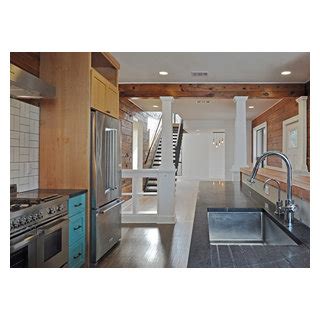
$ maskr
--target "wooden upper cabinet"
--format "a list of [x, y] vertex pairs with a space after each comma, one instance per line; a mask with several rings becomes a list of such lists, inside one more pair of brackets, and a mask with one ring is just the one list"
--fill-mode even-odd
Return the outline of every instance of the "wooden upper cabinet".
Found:
[[118, 66], [115, 59], [110, 60], [112, 56], [105, 53], [92, 53], [91, 58], [91, 107], [102, 112], [107, 114], [115, 118], [119, 118], [119, 101], [118, 78]]
[[106, 112], [106, 96], [107, 86], [108, 86], [105, 79], [97, 72], [93, 69], [91, 71], [91, 107], [92, 107], [102, 112]]
[[119, 118], [119, 92], [117, 88], [110, 83], [109, 84], [107, 88], [106, 102], [107, 106], [107, 110], [106, 112], [116, 118]]

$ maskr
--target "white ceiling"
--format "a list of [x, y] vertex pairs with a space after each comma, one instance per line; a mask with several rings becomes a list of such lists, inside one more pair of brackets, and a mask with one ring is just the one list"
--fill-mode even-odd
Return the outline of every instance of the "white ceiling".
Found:
[[[212, 53], [204, 52], [197, 53], [193, 52], [171, 52], [167, 53], [163, 52], [159, 53], [155, 52], [124, 52], [118, 53], [112, 53], [118, 60], [121, 66], [119, 79], [121, 83], [174, 82], [182, 83], [226, 82], [305, 82], [309, 80], [310, 57], [309, 53], [301, 52], [242, 52], [238, 53], [234, 52], [229, 52], [225, 53], [221, 52]], [[191, 71], [208, 71], [208, 77], [191, 77]], [[289, 70], [293, 73], [288, 76], [280, 75], [283, 70]], [[166, 71], [170, 74], [166, 76], [160, 76], [158, 71]]]
[[[235, 118], [235, 104], [232, 99], [197, 98], [180, 98], [173, 101], [173, 112], [177, 113], [185, 120], [218, 120], [222, 119], [226, 120]], [[252, 120], [265, 111], [280, 100], [276, 99], [247, 99], [247, 106], [254, 106], [254, 109], [247, 108], [247, 119]], [[161, 103], [160, 99], [136, 99], [131, 101], [133, 102], [145, 111], [161, 111]], [[154, 105], [160, 106], [155, 109]], [[196, 102], [201, 101], [201, 104]]]

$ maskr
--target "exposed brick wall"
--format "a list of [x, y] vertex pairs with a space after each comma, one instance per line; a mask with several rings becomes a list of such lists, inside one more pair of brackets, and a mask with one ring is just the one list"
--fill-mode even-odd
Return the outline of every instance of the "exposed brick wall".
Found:
[[[253, 128], [264, 122], [267, 122], [267, 135], [268, 133], [267, 142], [267, 150], [273, 150], [282, 151], [282, 125], [283, 121], [292, 117], [298, 115], [298, 103], [296, 102], [296, 98], [285, 98], [252, 121], [252, 128]], [[270, 166], [279, 167], [281, 168], [281, 160], [276, 157], [269, 157], [267, 160], [267, 164]]]

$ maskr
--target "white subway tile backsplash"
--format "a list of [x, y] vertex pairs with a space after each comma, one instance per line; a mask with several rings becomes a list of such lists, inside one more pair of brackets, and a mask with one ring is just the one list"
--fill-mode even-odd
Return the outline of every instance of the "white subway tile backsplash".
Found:
[[10, 118], [10, 129], [15, 131], [19, 131], [20, 129], [20, 118], [19, 116], [11, 115]]
[[29, 126], [30, 124], [30, 120], [31, 119], [27, 118], [20, 117], [20, 125], [24, 125]]
[[37, 148], [39, 144], [39, 142], [38, 141], [34, 141], [30, 140], [29, 143], [29, 147], [33, 148]]
[[39, 141], [39, 135], [37, 134], [30, 133], [30, 141]]
[[20, 117], [29, 118], [30, 109], [30, 105], [29, 104], [23, 103], [20, 102]]
[[20, 132], [20, 147], [29, 147], [30, 143], [30, 135], [31, 134], [27, 133]]
[[30, 152], [29, 157], [29, 161], [38, 161], [39, 159], [38, 160], [39, 156], [39, 149], [37, 148], [29, 148]]
[[20, 114], [20, 108], [18, 107], [13, 107], [11, 106], [10, 110], [10, 114], [13, 115], [19, 116]]
[[30, 119], [36, 120], [39, 121], [39, 113], [31, 112], [30, 113]]
[[29, 155], [20, 155], [20, 160], [21, 162], [25, 162], [29, 161]]
[[10, 146], [16, 147], [17, 146], [18, 148], [19, 144], [19, 140], [15, 139], [12, 139], [11, 137], [10, 142]]
[[19, 140], [20, 138], [20, 133], [17, 131], [12, 131], [11, 129], [10, 133], [10, 137], [11, 139], [15, 139]]
[[10, 156], [11, 160], [9, 161], [14, 162], [19, 162], [20, 160], [20, 156], [19, 147], [10, 147]]
[[19, 171], [17, 170], [11, 170], [10, 173], [10, 177], [15, 178], [19, 178]]
[[[33, 106], [34, 105], [29, 105], [29, 111], [33, 113], [39, 114], [39, 107]], [[30, 117], [31, 119], [31, 116]]]
[[38, 188], [39, 172], [39, 119], [40, 111], [38, 107], [13, 99], [10, 99], [10, 127], [11, 125], [10, 138], [11, 143], [10, 148], [10, 183], [16, 183], [19, 191], [24, 191]]
[[20, 132], [24, 132], [29, 133], [30, 131], [30, 126], [28, 125], [24, 125], [20, 124], [19, 130]]
[[23, 155], [29, 155], [29, 148], [21, 147], [20, 150], [20, 156]]
[[10, 171], [15, 170], [19, 170], [19, 163], [10, 163]]
[[35, 134], [39, 134], [39, 121], [35, 120], [30, 120], [30, 133]]

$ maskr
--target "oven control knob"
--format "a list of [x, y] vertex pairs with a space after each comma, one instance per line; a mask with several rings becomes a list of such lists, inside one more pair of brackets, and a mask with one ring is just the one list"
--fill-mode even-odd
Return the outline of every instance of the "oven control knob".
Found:
[[64, 205], [62, 204], [57, 207], [57, 211], [60, 211], [58, 212], [63, 211], [64, 207]]
[[15, 219], [13, 222], [14, 227], [16, 227], [16, 228], [20, 226], [20, 219]]
[[33, 219], [32, 216], [28, 216], [27, 218], [27, 222], [32, 222]]
[[43, 218], [43, 212], [41, 210], [38, 215], [39, 219]]
[[21, 225], [25, 225], [27, 222], [27, 221], [26, 217], [23, 217], [23, 219], [22, 217], [20, 221]]
[[15, 225], [14, 227], [14, 222], [12, 220], [10, 223], [10, 228], [11, 230], [14, 229]]
[[48, 214], [54, 214], [56, 212], [55, 208], [48, 208], [47, 212], [48, 210]]

